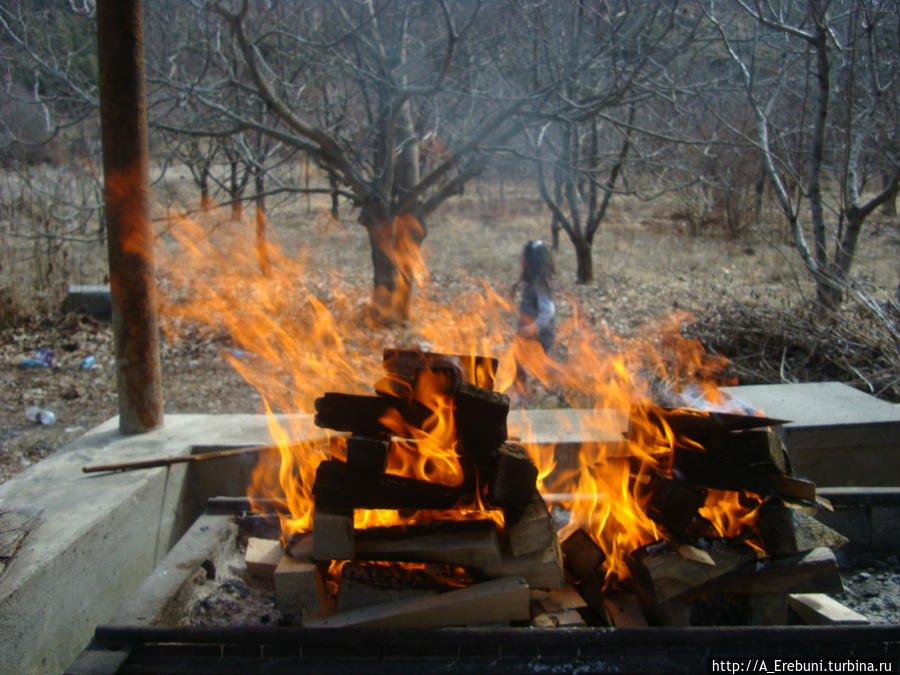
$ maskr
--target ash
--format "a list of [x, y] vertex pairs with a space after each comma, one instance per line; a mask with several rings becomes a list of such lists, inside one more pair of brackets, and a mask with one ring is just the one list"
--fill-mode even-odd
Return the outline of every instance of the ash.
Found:
[[186, 627], [222, 627], [274, 625], [292, 625], [291, 617], [283, 616], [276, 607], [274, 583], [271, 579], [256, 579], [248, 575], [244, 561], [244, 551], [236, 550], [220, 560], [218, 566], [212, 569], [212, 565], [205, 565], [206, 574], [198, 574], [194, 581], [195, 585], [192, 595], [182, 613], [180, 625]]
[[866, 617], [874, 624], [900, 624], [900, 556], [893, 554], [878, 558], [872, 558], [854, 563], [850, 569], [842, 570], [844, 580], [845, 592], [834, 597], [840, 602]]

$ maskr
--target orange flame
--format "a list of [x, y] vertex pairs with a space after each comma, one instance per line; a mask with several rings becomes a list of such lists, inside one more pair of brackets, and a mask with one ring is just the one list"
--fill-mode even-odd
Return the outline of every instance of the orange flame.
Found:
[[[573, 408], [590, 409], [577, 434], [597, 441], [584, 442], [574, 460], [551, 446], [537, 443], [527, 428], [520, 439], [539, 468], [539, 491], [569, 495], [558, 502], [572, 514], [559, 533], [561, 538], [583, 527], [605, 552], [607, 581], [626, 577], [625, 556], [636, 548], [659, 539], [659, 526], [647, 515], [648, 485], [653, 472], [670, 475], [675, 437], [654, 411], [660, 387], [674, 396], [693, 384], [714, 404], [723, 398], [714, 385], [725, 361], [705, 355], [699, 343], [682, 338], [679, 327], [689, 317], [683, 313], [644, 328], [638, 337], [627, 339], [584, 323], [572, 298], [568, 300], [573, 315], [559, 326], [558, 341], [568, 353], [565, 361], [550, 360], [537, 343], [516, 338], [514, 304], [486, 283], [469, 280], [473, 289], [444, 304], [435, 300], [420, 247], [421, 229], [411, 216], [395, 221], [396, 244], [385, 251], [400, 272], [398, 302], [405, 303], [414, 284], [420, 288], [415, 315], [401, 327], [369, 321], [364, 292], [313, 263], [309, 250], [292, 259], [271, 241], [253, 241], [254, 228], [235, 224], [208, 228], [185, 218], [175, 218], [163, 237], [170, 260], [162, 264], [163, 324], [170, 338], [186, 333], [228, 341], [245, 355], [224, 354], [230, 363], [262, 395], [271, 436], [282, 452], [276, 468], [261, 460], [247, 491], [251, 498], [276, 497], [287, 501], [291, 515], [281, 517], [284, 535], [310, 530], [313, 504], [311, 491], [318, 463], [330, 456], [343, 457], [343, 437], [327, 430], [312, 429], [309, 416], [314, 400], [325, 392], [372, 393], [373, 384], [384, 378], [380, 358], [383, 348], [412, 345], [443, 353], [496, 355], [499, 359], [494, 388], [503, 392], [512, 385], [518, 365], [549, 391], [559, 392]], [[456, 487], [466, 480], [457, 455], [453, 401], [438, 370], [416, 381], [404, 394], [425, 406], [431, 414], [418, 428], [390, 413], [380, 422], [394, 433], [387, 471]], [[724, 535], [752, 524], [759, 506], [730, 494], [709, 497], [702, 512]], [[405, 523], [437, 517], [502, 519], [502, 512], [486, 512], [477, 493], [475, 503], [452, 514], [356, 510], [356, 527]], [[472, 364], [475, 382], [483, 386], [491, 377]]]

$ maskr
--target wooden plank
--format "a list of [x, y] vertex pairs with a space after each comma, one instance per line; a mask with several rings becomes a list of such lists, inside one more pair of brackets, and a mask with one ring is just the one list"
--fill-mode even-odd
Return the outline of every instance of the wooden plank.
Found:
[[647, 620], [644, 614], [637, 596], [633, 594], [618, 593], [608, 595], [602, 598], [602, 606], [608, 622], [612, 626], [620, 628], [643, 628], [648, 626]]
[[546, 549], [520, 556], [514, 556], [510, 553], [504, 552], [503, 558], [499, 565], [483, 567], [476, 570], [489, 577], [522, 576], [531, 587], [549, 589], [562, 587], [565, 582], [563, 568], [562, 554], [558, 540], [555, 537], [553, 543]]
[[291, 613], [299, 611], [316, 614], [320, 612], [326, 597], [323, 581], [317, 566], [313, 563], [298, 561], [284, 554], [274, 573], [274, 581], [277, 606], [282, 613]]
[[[342, 568], [338, 597], [338, 611], [342, 612], [373, 605], [419, 597], [453, 589], [459, 587], [459, 582], [451, 586], [446, 582], [447, 577], [441, 577], [420, 568], [398, 563], [374, 563], [354, 561], [346, 563]], [[444, 571], [444, 566], [432, 565]]]
[[403, 561], [408, 562], [434, 562], [481, 569], [494, 568], [502, 563], [500, 540], [493, 521], [461, 521], [437, 523], [421, 526], [370, 528], [356, 531], [356, 559]]
[[868, 624], [869, 620], [864, 616], [847, 607], [828, 595], [821, 593], [794, 593], [788, 595], [787, 601], [790, 608], [799, 615], [805, 623], [813, 625], [855, 625]]
[[303, 624], [307, 627], [324, 628], [366, 627], [391, 629], [406, 628], [431, 628], [529, 619], [529, 590], [525, 580], [520, 577], [506, 577], [475, 584], [466, 588], [430, 596], [372, 606], [341, 613], [327, 618], [314, 619]]
[[245, 556], [245, 563], [249, 575], [256, 578], [272, 578], [277, 567], [283, 556], [282, 544], [278, 540], [249, 537]]
[[653, 412], [658, 418], [662, 419], [675, 434], [691, 437], [695, 434], [708, 433], [716, 431], [735, 431], [755, 429], [766, 427], [778, 426], [785, 424], [788, 420], [738, 413], [705, 411], [687, 408], [660, 408]]
[[805, 552], [821, 546], [836, 549], [849, 541], [846, 537], [798, 509], [782, 503], [766, 503], [759, 511], [758, 526], [765, 550], [771, 556], [787, 555]]
[[550, 546], [556, 534], [551, 515], [541, 495], [535, 489], [529, 502], [522, 511], [512, 510], [506, 511], [506, 533], [511, 551], [514, 556], [518, 556], [544, 549]]
[[628, 557], [627, 564], [640, 588], [660, 604], [684, 592], [701, 587], [708, 582], [756, 559], [756, 552], [746, 545], [722, 541], [706, 550], [715, 564], [710, 566], [707, 561], [699, 562], [695, 559], [685, 559], [674, 546], [668, 543], [657, 543], [638, 549]]
[[679, 555], [686, 560], [690, 560], [711, 566], [715, 566], [717, 564], [708, 551], [692, 545], [686, 544], [681, 544], [676, 547]]
[[795, 478], [790, 476], [776, 475], [770, 475], [770, 480], [774, 493], [779, 495], [784, 498], [789, 499], [804, 500], [812, 503], [816, 503], [816, 484], [811, 481]]
[[719, 432], [692, 434], [691, 439], [701, 445], [708, 454], [722, 460], [746, 467], [757, 469], [767, 474], [773, 473], [780, 474], [788, 474], [788, 463], [783, 441], [775, 431], [755, 429], [735, 432]]
[[586, 626], [586, 622], [580, 613], [575, 609], [569, 609], [552, 612], [544, 612], [540, 613], [533, 618], [531, 624], [536, 627], [550, 628], [563, 627], [582, 627]]
[[588, 604], [578, 591], [572, 586], [567, 584], [560, 588], [555, 588], [545, 591], [545, 596], [535, 600], [544, 613], [551, 613], [580, 608], [587, 607]]
[[316, 505], [314, 510], [313, 521], [312, 554], [315, 560], [345, 560], [355, 558], [355, 542], [352, 510], [333, 511]]
[[838, 593], [844, 591], [837, 562], [833, 552], [829, 548], [820, 547], [803, 554], [776, 559], [765, 559], [739, 569], [712, 581], [702, 588], [702, 592], [725, 592], [739, 594], [777, 593]]

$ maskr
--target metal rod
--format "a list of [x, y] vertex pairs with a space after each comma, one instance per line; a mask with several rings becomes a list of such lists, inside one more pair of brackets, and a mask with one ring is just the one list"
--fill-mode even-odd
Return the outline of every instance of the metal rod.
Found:
[[149, 179], [142, 12], [142, 0], [98, 0], [97, 7], [98, 61], [108, 254], [116, 354], [116, 366], [120, 432], [138, 434], [163, 425], [163, 412], [158, 327], [153, 277], [153, 234], [149, 217]]

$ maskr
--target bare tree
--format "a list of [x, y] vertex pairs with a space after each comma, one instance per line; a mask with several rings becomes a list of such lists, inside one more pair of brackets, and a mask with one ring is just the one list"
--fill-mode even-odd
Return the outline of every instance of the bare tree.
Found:
[[[565, 231], [576, 252], [576, 282], [587, 283], [593, 279], [592, 244], [614, 194], [632, 191], [626, 181], [626, 169], [633, 158], [640, 163], [642, 174], [651, 170], [651, 158], [635, 146], [637, 140], [648, 128], [652, 115], [648, 112], [655, 100], [673, 88], [673, 79], [686, 60], [680, 52], [691, 42], [691, 28], [697, 21], [682, 15], [678, 3], [649, 3], [641, 8], [618, 2], [598, 4], [583, 2], [535, 4], [528, 13], [528, 41], [532, 46], [532, 77], [555, 92], [542, 109], [544, 124], [531, 135], [538, 154], [538, 188], [552, 215], [553, 225]], [[663, 130], [652, 142], [657, 146], [668, 141]]]
[[[427, 233], [427, 216], [485, 168], [492, 148], [521, 131], [521, 116], [540, 99], [540, 91], [521, 89], [522, 78], [511, 77], [508, 69], [522, 67], [520, 62], [510, 58], [500, 37], [520, 9], [515, 1], [487, 5], [467, 0], [441, 0], [427, 3], [399, 0], [348, 2], [330, 0], [302, 3], [221, 0], [204, 5], [221, 22], [206, 35], [204, 56], [174, 74], [176, 96], [191, 97], [219, 114], [224, 124], [272, 137], [310, 157], [360, 209], [359, 222], [368, 230], [373, 262], [373, 305], [385, 317], [404, 317], [409, 309], [409, 272], [398, 253], [398, 241], [406, 236], [415, 247]], [[449, 151], [442, 161], [426, 166], [419, 159], [420, 144], [425, 134], [437, 133]], [[255, 115], [261, 104], [266, 115]]]
[[[900, 156], [893, 141], [899, 131], [896, 111], [900, 93], [900, 7], [895, 3], [873, 3], [862, 0], [834, 3], [820, 0], [751, 2], [723, 3], [705, 0], [699, 3], [742, 79], [745, 96], [757, 122], [753, 142], [759, 148], [768, 180], [789, 225], [801, 259], [815, 281], [817, 303], [835, 308], [844, 296], [861, 229], [867, 217], [895, 194], [900, 180]], [[887, 176], [873, 192], [866, 192], [866, 163]]]
[[81, 274], [80, 266], [96, 258], [104, 235], [99, 139], [97, 132], [97, 72], [93, 7], [88, 3], [50, 3], [39, 0], [9, 0], [0, 4], [0, 154], [4, 169], [0, 178], [0, 266], [21, 280], [17, 293], [26, 296], [30, 290], [55, 303], [69, 278]]

